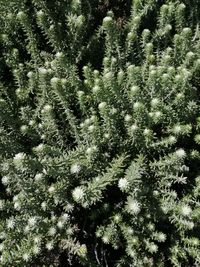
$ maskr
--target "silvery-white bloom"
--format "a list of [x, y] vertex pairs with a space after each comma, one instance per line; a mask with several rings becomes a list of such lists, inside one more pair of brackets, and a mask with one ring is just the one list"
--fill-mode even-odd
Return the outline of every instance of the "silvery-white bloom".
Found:
[[41, 248], [39, 246], [35, 245], [35, 247], [34, 245], [32, 249], [33, 253], [33, 254], [37, 255], [41, 252]]
[[104, 136], [104, 137], [108, 139], [109, 137], [110, 139], [110, 134], [109, 133], [105, 133]]
[[8, 185], [10, 180], [10, 178], [7, 174], [6, 176], [3, 176], [2, 179], [2, 184], [4, 185]]
[[175, 143], [177, 139], [176, 138], [175, 136], [169, 136], [169, 139], [168, 139], [171, 144]]
[[44, 12], [41, 10], [40, 10], [36, 13], [38, 17], [40, 17], [44, 16]]
[[126, 113], [124, 120], [127, 122], [131, 121], [132, 117], [131, 115], [127, 114]]
[[121, 219], [121, 216], [118, 214], [117, 213], [114, 217], [114, 221], [117, 223], [119, 223]]
[[184, 216], [190, 216], [192, 212], [192, 210], [190, 206], [188, 205], [183, 205], [181, 208], [181, 214]]
[[184, 149], [181, 148], [176, 151], [176, 155], [180, 158], [184, 158], [186, 155], [186, 151], [185, 153]]
[[104, 108], [105, 110], [106, 104], [107, 106], [106, 102], [102, 102], [98, 105], [99, 109], [103, 110]]
[[53, 193], [55, 191], [55, 187], [53, 185], [49, 187], [48, 191], [49, 193]]
[[133, 106], [135, 110], [136, 109], [139, 109], [142, 105], [142, 103], [140, 102], [135, 102]]
[[146, 128], [145, 128], [143, 132], [145, 136], [148, 136], [151, 132], [151, 130]]
[[43, 144], [39, 144], [36, 148], [35, 146], [35, 150], [38, 152], [42, 152], [44, 149], [45, 145]]
[[31, 256], [27, 253], [24, 253], [22, 257], [24, 261], [25, 260], [27, 263], [29, 261], [30, 257]]
[[59, 58], [59, 59], [63, 57], [63, 53], [61, 52], [57, 52], [55, 56], [57, 57], [55, 58]]
[[81, 97], [85, 94], [84, 91], [79, 90], [77, 93], [78, 97]]
[[15, 225], [15, 223], [14, 218], [13, 220], [12, 218], [8, 220], [7, 223], [7, 228], [9, 229], [13, 229]]
[[51, 85], [53, 86], [57, 86], [60, 80], [59, 78], [55, 77], [51, 79]]
[[152, 107], [153, 107], [157, 106], [160, 102], [161, 101], [157, 98], [153, 98], [151, 101], [151, 103]]
[[159, 242], [165, 242], [166, 238], [166, 235], [165, 234], [161, 232], [162, 233], [158, 233], [158, 238], [157, 238]]
[[41, 173], [37, 173], [35, 176], [35, 181], [41, 181], [43, 177], [43, 174]]
[[106, 244], [110, 243], [109, 242], [109, 237], [105, 235], [102, 237], [102, 241]]
[[94, 125], [90, 125], [88, 128], [89, 132], [93, 132], [95, 130], [95, 126]]
[[95, 85], [92, 90], [93, 92], [94, 93], [98, 93], [96, 92], [100, 91], [100, 87], [97, 85]]
[[52, 110], [52, 106], [48, 104], [46, 104], [43, 108], [42, 112], [43, 111], [44, 112], [50, 112]]
[[173, 129], [173, 131], [175, 134], [179, 134], [181, 131], [181, 126], [180, 125], [176, 125]]
[[30, 72], [27, 73], [27, 77], [30, 78], [32, 78], [34, 74], [31, 70]]
[[131, 227], [128, 227], [127, 230], [128, 234], [132, 235], [134, 231], [133, 230]]
[[156, 244], [152, 243], [150, 245], [149, 243], [148, 249], [150, 253], [156, 253], [158, 250], [158, 246]]
[[55, 227], [51, 227], [48, 232], [48, 235], [53, 236], [56, 234], [56, 228]]
[[185, 221], [185, 226], [190, 230], [192, 230], [194, 227], [194, 222], [190, 221], [186, 222]]
[[66, 234], [68, 235], [72, 235], [73, 233], [74, 232], [72, 227], [68, 227], [66, 230]]
[[123, 191], [127, 189], [129, 185], [129, 181], [125, 178], [120, 178], [118, 182], [118, 187]]
[[104, 75], [105, 79], [110, 80], [111, 79], [113, 75], [112, 72], [108, 71], [110, 72], [108, 72]]
[[47, 73], [47, 69], [40, 67], [42, 68], [38, 68], [39, 73], [42, 75], [46, 75]]
[[0, 250], [1, 252], [4, 248], [4, 244], [2, 242], [0, 245]]
[[53, 241], [52, 243], [51, 241], [47, 243], [46, 246], [46, 247], [48, 250], [52, 250], [54, 246], [53, 245]]
[[72, 195], [75, 201], [78, 202], [83, 199], [84, 195], [85, 195], [84, 190], [80, 187], [78, 187], [74, 189], [72, 193]]
[[61, 229], [64, 227], [65, 222], [63, 221], [58, 221], [57, 226], [60, 230]]
[[21, 205], [20, 202], [15, 202], [14, 204], [14, 208], [19, 211], [21, 209]]
[[138, 126], [135, 124], [134, 123], [131, 127], [131, 131], [134, 132], [138, 129]]
[[16, 162], [19, 162], [25, 159], [26, 155], [25, 153], [19, 153], [15, 155], [13, 159], [15, 163]]
[[17, 18], [19, 19], [23, 19], [26, 15], [23, 11], [21, 11], [17, 13]]
[[28, 126], [26, 125], [22, 125], [20, 128], [20, 129], [22, 133], [26, 133], [28, 129]]
[[41, 206], [44, 211], [45, 211], [47, 207], [47, 203], [45, 201], [41, 203]]
[[19, 194], [18, 194], [14, 196], [13, 197], [13, 201], [15, 202], [19, 200]]
[[162, 116], [162, 113], [160, 111], [156, 111], [154, 114], [155, 118], [158, 119]]
[[33, 239], [36, 244], [40, 244], [42, 239], [41, 238], [40, 236], [35, 236], [34, 239]]
[[24, 229], [24, 233], [28, 233], [30, 231], [30, 227], [31, 226], [27, 225], [26, 226]]
[[97, 146], [91, 146], [93, 147], [89, 147], [86, 151], [87, 154], [90, 155], [94, 152], [97, 151]]
[[0, 210], [3, 210], [5, 205], [5, 201], [4, 200], [0, 200]]
[[129, 198], [127, 202], [127, 210], [132, 214], [137, 214], [139, 213], [141, 209], [140, 210], [140, 205], [135, 199]]
[[71, 174], [78, 174], [80, 172], [81, 168], [81, 166], [77, 163], [76, 163], [72, 165], [70, 169]]
[[103, 25], [105, 26], [109, 26], [112, 22], [113, 21], [112, 17], [108, 16], [106, 16], [103, 20]]
[[139, 87], [134, 85], [131, 87], [131, 93], [135, 94], [136, 93], [139, 91]]
[[90, 146], [86, 151], [87, 154], [91, 154], [92, 152], [92, 148]]
[[69, 220], [70, 216], [68, 215], [70, 214], [64, 213], [61, 218], [63, 218], [61, 219], [65, 221]]
[[37, 219], [34, 215], [32, 218], [31, 216], [28, 220], [28, 225], [31, 227], [35, 226], [37, 222]]

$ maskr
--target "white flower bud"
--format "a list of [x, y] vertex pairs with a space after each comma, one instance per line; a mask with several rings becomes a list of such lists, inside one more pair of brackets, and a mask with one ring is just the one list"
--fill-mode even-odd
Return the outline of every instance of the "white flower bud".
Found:
[[7, 222], [7, 228], [9, 229], [13, 229], [15, 225], [15, 223], [14, 219], [9, 219]]
[[81, 170], [81, 166], [77, 163], [76, 163], [72, 165], [70, 169], [71, 174], [78, 174]]
[[143, 105], [141, 102], [135, 102], [133, 106], [134, 109], [136, 110], [140, 109]]
[[98, 107], [100, 107], [98, 108], [102, 110], [105, 109], [106, 105], [107, 105], [106, 102], [101, 102]]
[[55, 187], [53, 185], [49, 187], [48, 191], [51, 195], [54, 191], [55, 193]]
[[44, 151], [45, 145], [43, 144], [39, 144], [36, 148], [35, 146], [35, 151], [39, 153]]
[[24, 261], [28, 262], [30, 258], [30, 255], [28, 253], [24, 253], [22, 257]]
[[52, 111], [52, 106], [48, 104], [44, 106], [42, 112], [43, 114], [44, 112], [48, 113]]
[[5, 176], [3, 176], [2, 179], [2, 184], [4, 185], [8, 185], [10, 181], [10, 177], [7, 175]]
[[118, 181], [118, 186], [122, 192], [123, 191], [125, 190], [129, 187], [129, 183], [127, 179], [125, 178], [120, 178], [119, 183]]
[[134, 85], [131, 87], [131, 93], [134, 94], [138, 92], [139, 91], [139, 87]]
[[183, 205], [181, 208], [181, 215], [185, 216], [186, 217], [191, 215], [192, 211], [191, 207], [187, 205]]
[[46, 75], [48, 73], [47, 69], [43, 68], [39, 68], [39, 70], [38, 68], [39, 74], [44, 75]]
[[153, 98], [151, 101], [151, 105], [152, 107], [156, 107], [160, 102], [161, 101], [157, 98]]
[[102, 240], [105, 244], [109, 244], [109, 237], [105, 235], [102, 237]]
[[108, 27], [112, 24], [113, 20], [112, 17], [108, 16], [106, 16], [103, 20], [103, 26]]
[[49, 250], [49, 251], [53, 249], [54, 245], [53, 246], [53, 242], [48, 242], [46, 245], [47, 250]]
[[168, 138], [170, 144], [174, 144], [177, 140], [176, 137], [172, 136], [169, 136], [169, 140]]
[[186, 151], [185, 153], [184, 149], [181, 149], [181, 148], [177, 150], [176, 153], [177, 157], [182, 158], [184, 158], [186, 155]]
[[140, 205], [137, 201], [131, 198], [129, 198], [127, 202], [127, 209], [129, 213], [134, 214], [138, 214], [140, 211], [141, 210]]
[[45, 211], [47, 207], [47, 203], [45, 201], [41, 203], [41, 206], [44, 211]]
[[5, 201], [4, 200], [0, 200], [0, 211], [2, 211], [4, 209], [5, 205]]
[[15, 155], [13, 159], [14, 163], [17, 163], [22, 161], [26, 158], [26, 154], [24, 153], [19, 153]]
[[56, 229], [53, 227], [51, 227], [48, 232], [48, 235], [53, 236], [56, 234]]
[[22, 11], [21, 11], [17, 13], [17, 18], [21, 20], [24, 20], [22, 19], [26, 18], [26, 14]]
[[35, 176], [35, 181], [41, 181], [43, 177], [43, 174], [41, 173], [37, 173]]
[[135, 124], [134, 123], [131, 127], [131, 131], [134, 132], [138, 129], [138, 126]]
[[94, 94], [95, 93], [96, 93], [100, 91], [100, 87], [97, 85], [95, 85], [92, 90]]
[[82, 188], [80, 187], [78, 187], [74, 189], [72, 193], [73, 199], [77, 202], [78, 202], [83, 199], [83, 198], [85, 194]]
[[50, 81], [52, 86], [55, 87], [59, 84], [60, 79], [56, 77], [52, 78]]
[[44, 12], [41, 10], [40, 9], [37, 13], [37, 16], [40, 18], [44, 16]]
[[78, 91], [77, 93], [78, 97], [82, 97], [85, 93], [82, 91]]
[[35, 226], [37, 222], [37, 218], [35, 217], [30, 217], [28, 220], [28, 225], [31, 227]]
[[55, 56], [57, 59], [60, 59], [65, 55], [61, 52], [57, 52]]
[[95, 130], [95, 126], [94, 125], [90, 125], [88, 128], [89, 132], [93, 132]]
[[34, 75], [35, 74], [31, 71], [27, 73], [27, 77], [29, 78], [32, 78]]
[[132, 118], [132, 116], [128, 114], [127, 114], [124, 119], [126, 122], [130, 122]]

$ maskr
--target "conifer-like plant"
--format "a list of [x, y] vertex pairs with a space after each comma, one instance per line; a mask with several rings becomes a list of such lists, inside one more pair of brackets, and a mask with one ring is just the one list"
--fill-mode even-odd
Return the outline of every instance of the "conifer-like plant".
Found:
[[134, 0], [130, 1], [84, 0], [0, 0], [0, 179], [0, 267], [77, 266], [96, 267], [200, 267], [200, 104], [200, 5], [198, 0]]

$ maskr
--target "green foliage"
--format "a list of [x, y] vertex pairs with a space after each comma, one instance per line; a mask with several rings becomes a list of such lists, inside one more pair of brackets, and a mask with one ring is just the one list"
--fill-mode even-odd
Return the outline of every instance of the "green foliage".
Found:
[[0, 1], [0, 156], [1, 183], [0, 194], [0, 266], [72, 266], [109, 267], [182, 266], [191, 267], [200, 265], [200, 111], [199, 107], [200, 63], [200, 33], [199, 29], [200, 7], [198, 0], [156, 1], [151, 0], [115, 1], [61, 0], [57, 1], [27, 0], [19, 1]]

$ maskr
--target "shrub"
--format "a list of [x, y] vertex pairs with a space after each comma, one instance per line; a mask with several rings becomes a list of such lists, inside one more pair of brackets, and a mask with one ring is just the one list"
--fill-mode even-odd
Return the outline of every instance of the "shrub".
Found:
[[1, 23], [0, 120], [0, 149], [1, 183], [0, 208], [1, 212], [0, 225], [0, 240], [1, 266], [110, 266], [122, 267], [167, 266], [198, 266], [200, 262], [200, 150], [199, 86], [200, 82], [200, 42], [199, 23], [200, 7], [197, 1], [158, 1], [150, 0], [118, 1], [58, 0], [60, 1], [25, 0], [1, 2]]

